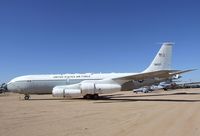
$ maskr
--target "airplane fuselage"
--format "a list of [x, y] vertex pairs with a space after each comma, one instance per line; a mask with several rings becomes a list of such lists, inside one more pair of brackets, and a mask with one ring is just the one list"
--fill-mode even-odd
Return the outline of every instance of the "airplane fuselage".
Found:
[[52, 93], [52, 89], [56, 86], [66, 85], [70, 85], [79, 83], [83, 81], [90, 80], [100, 80], [111, 77], [115, 77], [125, 75], [134, 74], [132, 73], [101, 73], [97, 74], [88, 73], [84, 74], [65, 74], [47, 75], [33, 75], [23, 76], [15, 78], [8, 83], [7, 86], [8, 90], [13, 92], [27, 94], [50, 94]]
[[[55, 86], [70, 85], [79, 83], [83, 81], [91, 80], [96, 81], [108, 78], [107, 79], [115, 77], [128, 75], [137, 74], [135, 73], [101, 73], [97, 74], [87, 73], [85, 74], [66, 74], [46, 75], [33, 75], [23, 76], [15, 78], [8, 83], [7, 86], [8, 90], [12, 92], [26, 94], [51, 94], [53, 89]], [[153, 83], [160, 82], [167, 79], [146, 79], [148, 80], [140, 81], [135, 81], [127, 82], [122, 85], [122, 87], [121, 91], [125, 91], [130, 90], [141, 87], [141, 86], [148, 85]]]

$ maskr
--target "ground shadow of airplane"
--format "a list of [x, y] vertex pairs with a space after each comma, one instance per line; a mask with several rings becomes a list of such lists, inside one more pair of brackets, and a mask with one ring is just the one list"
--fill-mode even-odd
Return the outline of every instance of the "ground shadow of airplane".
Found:
[[[111, 96], [100, 96], [100, 98], [96, 101], [94, 102], [97, 103], [104, 103], [121, 102], [129, 102], [146, 101], [148, 102], [151, 101], [168, 102], [200, 102], [200, 100], [194, 99], [177, 99], [161, 98], [152, 98], [150, 97], [161, 96], [167, 96], [174, 95], [172, 96], [179, 95], [200, 95], [200, 93], [192, 93], [180, 92], [180, 93], [164, 94], [156, 94], [144, 95], [128, 96], [113, 96], [115, 95]], [[144, 98], [144, 97], [148, 97], [149, 98]], [[104, 100], [106, 101], [101, 101]]]
[[[76, 98], [72, 99], [62, 98], [49, 98], [39, 99], [35, 98], [29, 100], [31, 101], [40, 100], [55, 100], [65, 102], [72, 102], [78, 100], [93, 101], [91, 102], [98, 103], [106, 103], [123, 102], [130, 102], [145, 101], [149, 102], [150, 101], [170, 102], [200, 102], [200, 100], [194, 99], [177, 99], [159, 98], [152, 98], [150, 97], [163, 96], [168, 96], [185, 95], [200, 95], [200, 93], [195, 93], [179, 92], [181, 93], [164, 94], [156, 94], [142, 95], [138, 95], [128, 96], [121, 94], [117, 94], [107, 95], [99, 96], [99, 98], [95, 100], [91, 99]], [[144, 97], [148, 97], [149, 98], [144, 98]]]

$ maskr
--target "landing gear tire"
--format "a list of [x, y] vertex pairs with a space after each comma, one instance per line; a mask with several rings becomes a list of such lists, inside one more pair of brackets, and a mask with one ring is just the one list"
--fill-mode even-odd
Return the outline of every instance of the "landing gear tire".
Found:
[[93, 97], [93, 99], [97, 100], [99, 97], [99, 95], [98, 94], [94, 94]]
[[163, 88], [164, 92], [165, 91], [169, 90], [167, 88]]
[[87, 99], [98, 99], [99, 98], [98, 94], [87, 94], [82, 98]]
[[82, 98], [87, 99], [91, 99], [91, 95], [89, 94], [87, 94]]
[[25, 95], [24, 98], [25, 100], [29, 100], [30, 98], [30, 96], [29, 95]]

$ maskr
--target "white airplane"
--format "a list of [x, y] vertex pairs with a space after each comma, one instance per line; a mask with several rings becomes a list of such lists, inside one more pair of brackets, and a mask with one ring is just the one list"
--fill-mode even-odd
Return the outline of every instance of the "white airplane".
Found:
[[94, 74], [90, 73], [82, 74], [67, 74], [45, 75], [33, 75], [21, 76], [13, 79], [7, 84], [6, 89], [9, 91], [23, 94], [25, 95], [24, 99], [27, 100], [30, 98], [30, 94], [51, 94], [55, 97], [78, 97], [82, 96], [88, 99], [94, 98], [98, 98], [98, 95], [101, 94], [112, 93], [125, 90], [127, 86], [132, 87], [130, 90], [132, 90], [135, 88], [139, 88], [142, 86], [155, 84], [157, 82], [161, 82], [175, 75], [180, 74], [191, 71], [191, 70], [179, 71], [181, 70], [170, 70], [171, 65], [172, 43], [163, 43], [163, 44], [153, 61], [147, 69], [140, 73], [104, 73]]

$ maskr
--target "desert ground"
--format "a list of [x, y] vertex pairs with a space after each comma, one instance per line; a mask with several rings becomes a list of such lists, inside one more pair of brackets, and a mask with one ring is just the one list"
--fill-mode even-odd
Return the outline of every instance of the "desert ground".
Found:
[[113, 94], [104, 95], [98, 100], [70, 99], [66, 99], [54, 98], [50, 95], [32, 95], [30, 100], [27, 101], [23, 100], [23, 95], [9, 93], [0, 95], [0, 136], [148, 136], [200, 136], [200, 89], [180, 89], [182, 90], [164, 91], [159, 91], [146, 94], [139, 93], [135, 94], [130, 91], [128, 92], [121, 92]]

